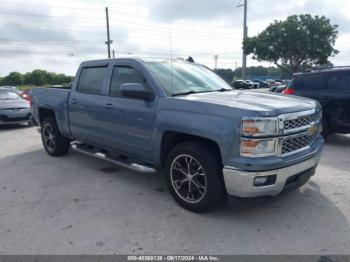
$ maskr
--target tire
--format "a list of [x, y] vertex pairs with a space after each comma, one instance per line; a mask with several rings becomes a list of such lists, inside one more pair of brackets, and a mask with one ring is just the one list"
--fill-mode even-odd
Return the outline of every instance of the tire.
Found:
[[184, 142], [174, 147], [167, 156], [164, 172], [168, 188], [176, 202], [182, 207], [191, 211], [198, 212], [208, 211], [213, 209], [219, 205], [225, 195], [225, 191], [222, 173], [222, 166], [220, 162], [219, 157], [212, 148], [203, 143]]
[[325, 117], [323, 117], [322, 120], [322, 130], [321, 134], [325, 140], [331, 133], [331, 130], [329, 122], [327, 118]]
[[43, 121], [41, 125], [41, 132], [42, 142], [45, 149], [48, 154], [52, 156], [60, 156], [64, 155], [68, 152], [70, 147], [70, 143], [68, 139], [61, 134], [58, 128], [55, 118], [51, 117], [46, 117]]

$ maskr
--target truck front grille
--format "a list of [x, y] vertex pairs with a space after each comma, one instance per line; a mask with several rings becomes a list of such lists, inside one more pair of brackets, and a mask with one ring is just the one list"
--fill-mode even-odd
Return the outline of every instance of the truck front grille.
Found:
[[313, 121], [313, 116], [311, 115], [307, 115], [305, 116], [301, 116], [297, 118], [293, 119], [287, 120], [284, 121], [284, 130], [290, 130], [299, 128], [310, 125]]
[[282, 155], [290, 153], [308, 146], [312, 141], [313, 138], [310, 136], [306, 134], [305, 134], [298, 136], [284, 139], [282, 143], [282, 152], [281, 150]]

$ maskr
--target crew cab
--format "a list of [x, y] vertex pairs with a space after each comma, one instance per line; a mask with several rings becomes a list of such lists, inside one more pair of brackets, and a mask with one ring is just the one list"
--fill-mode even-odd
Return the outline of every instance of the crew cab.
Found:
[[135, 57], [82, 62], [70, 89], [48, 88], [33, 88], [32, 93], [32, 113], [40, 128], [43, 145], [47, 153], [52, 156], [61, 156], [69, 152], [70, 148], [89, 155], [107, 160], [135, 171], [150, 173], [160, 173], [164, 175], [170, 192], [176, 201], [183, 207], [193, 211], [203, 211], [215, 208], [226, 196], [245, 197], [275, 196], [285, 190], [296, 188], [306, 183], [315, 172], [322, 151], [323, 139], [320, 135], [321, 108], [318, 102], [305, 98], [260, 92], [232, 90], [228, 84], [205, 66], [195, 63], [180, 61], [142, 60]]

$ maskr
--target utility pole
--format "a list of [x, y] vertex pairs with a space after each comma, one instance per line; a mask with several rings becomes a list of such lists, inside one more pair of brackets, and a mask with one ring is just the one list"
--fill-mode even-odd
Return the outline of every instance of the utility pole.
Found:
[[108, 50], [108, 58], [111, 58], [110, 46], [112, 42], [114, 41], [110, 40], [109, 22], [108, 9], [108, 7], [105, 8], [106, 12], [106, 19], [107, 35], [107, 41], [105, 43], [107, 44]]
[[[247, 21], [247, 0], [244, 0], [244, 4], [239, 5], [236, 7], [240, 7], [243, 6], [244, 8], [244, 12], [243, 29], [243, 42], [247, 37], [248, 32]], [[242, 58], [242, 79], [244, 80], [246, 76], [246, 55], [243, 49]]]
[[213, 57], [215, 61], [215, 69], [217, 69], [217, 61], [219, 56], [218, 55], [214, 55]]
[[115, 58], [115, 50], [112, 50], [112, 58]]

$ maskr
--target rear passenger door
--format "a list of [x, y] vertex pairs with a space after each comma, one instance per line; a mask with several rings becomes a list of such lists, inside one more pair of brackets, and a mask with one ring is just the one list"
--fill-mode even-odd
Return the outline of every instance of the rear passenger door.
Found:
[[[324, 102], [325, 94], [326, 92], [327, 94], [327, 85], [329, 77], [325, 74], [316, 73], [312, 73], [310, 74], [306, 74], [304, 75], [294, 83], [296, 86], [297, 91], [296, 94], [301, 96], [306, 97], [317, 100], [322, 103]], [[303, 88], [298, 88], [301, 83], [302, 87]]]
[[107, 64], [94, 66], [84, 67], [81, 70], [78, 82], [75, 88], [71, 93], [68, 102], [68, 108], [70, 124], [71, 134], [78, 139], [96, 144], [98, 144], [99, 140], [98, 138], [102, 130], [101, 125], [100, 116], [104, 113], [101, 106], [103, 92], [106, 82], [108, 69]]
[[329, 82], [328, 95], [328, 102], [324, 111], [325, 115], [326, 113], [330, 119], [333, 128], [336, 129], [335, 132], [342, 132], [344, 131], [341, 130], [345, 128], [344, 132], [349, 132], [350, 130], [350, 71], [346, 70], [342, 71], [333, 72]]
[[154, 117], [156, 99], [149, 101], [127, 97], [123, 97], [120, 92], [120, 85], [127, 83], [138, 83], [143, 85], [147, 88], [154, 91], [146, 79], [141, 69], [138, 65], [131, 62], [119, 62], [113, 65], [108, 94], [104, 97], [102, 102], [103, 110], [102, 118], [103, 136], [103, 140], [106, 146], [120, 152], [129, 155], [135, 156], [142, 159], [152, 161], [153, 159], [153, 151]]

